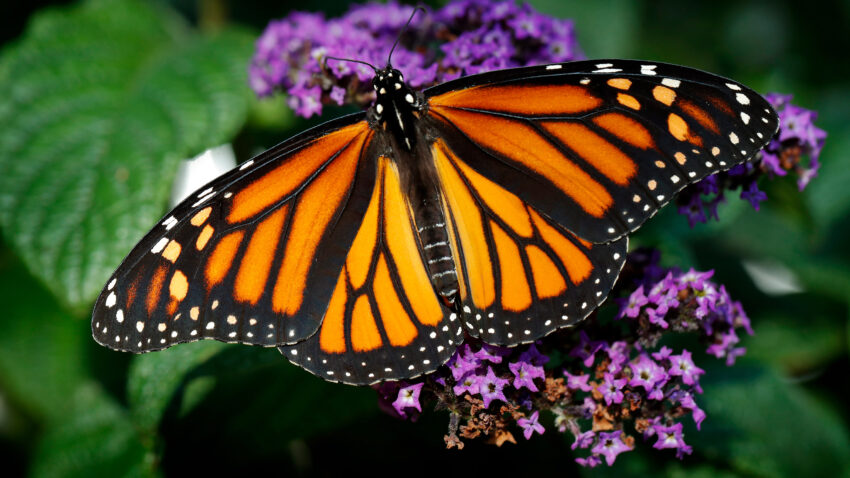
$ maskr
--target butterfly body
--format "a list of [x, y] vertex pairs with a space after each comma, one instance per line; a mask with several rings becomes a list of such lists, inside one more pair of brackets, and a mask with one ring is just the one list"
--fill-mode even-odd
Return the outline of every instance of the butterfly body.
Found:
[[406, 86], [400, 72], [389, 67], [375, 73], [376, 103], [365, 112], [334, 120], [284, 142], [217, 179], [175, 208], [140, 242], [109, 281], [95, 305], [91, 329], [98, 342], [121, 351], [145, 352], [203, 338], [276, 347], [291, 361], [328, 380], [357, 384], [413, 377], [433, 370], [446, 361], [467, 335], [501, 346], [527, 343], [584, 319], [606, 299], [626, 258], [628, 236], [686, 185], [750, 159], [773, 136], [779, 122], [766, 101], [743, 85], [700, 71], [674, 65], [624, 60], [596, 60], [497, 71], [454, 80], [420, 92]]

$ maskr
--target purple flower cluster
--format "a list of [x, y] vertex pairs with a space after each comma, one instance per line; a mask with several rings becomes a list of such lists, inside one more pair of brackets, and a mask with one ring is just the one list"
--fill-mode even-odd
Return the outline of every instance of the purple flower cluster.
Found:
[[798, 189], [803, 190], [810, 180], [817, 175], [819, 167], [819, 156], [827, 134], [815, 126], [816, 112], [791, 104], [791, 95], [771, 93], [764, 96], [777, 111], [780, 121], [779, 131], [754, 160], [734, 167], [730, 170], [712, 175], [682, 191], [677, 199], [679, 213], [685, 215], [692, 227], [697, 223], [705, 223], [710, 218], [718, 219], [718, 205], [725, 201], [725, 191], [740, 189], [740, 198], [751, 203], [754, 209], [758, 212], [761, 203], [767, 199], [767, 194], [758, 188], [757, 182], [759, 178], [766, 175], [770, 178], [787, 175], [788, 171], [794, 170], [798, 176]]
[[[383, 66], [393, 45], [414, 9], [410, 6], [389, 2], [385, 4], [374, 3], [355, 6], [341, 18], [327, 19], [321, 14], [297, 12], [269, 24], [258, 40], [249, 72], [250, 86], [261, 97], [277, 91], [287, 92], [289, 104], [298, 115], [306, 117], [321, 113], [323, 104], [353, 103], [362, 107], [372, 103], [375, 94], [371, 87], [372, 70], [364, 64], [331, 60], [325, 63], [326, 57], [348, 58]], [[542, 15], [526, 4], [518, 5], [514, 1], [460, 0], [449, 4], [437, 11], [428, 11], [415, 18], [393, 53], [393, 64], [405, 73], [407, 82], [414, 87], [425, 87], [464, 75], [517, 66], [574, 60], [581, 57], [575, 38], [573, 22]]]
[[653, 346], [664, 330], [671, 328], [675, 331], [699, 330], [708, 343], [706, 352], [718, 358], [725, 358], [728, 365], [732, 365], [737, 357], [745, 353], [745, 348], [735, 346], [741, 341], [736, 330], [743, 329], [749, 336], [753, 334], [750, 321], [739, 302], [733, 301], [723, 285], [718, 285], [711, 281], [713, 271], [701, 272], [691, 269], [685, 273], [675, 268], [663, 269], [657, 266], [660, 256], [657, 251], [647, 257], [646, 272], [639, 285], [628, 297], [616, 300], [621, 306], [616, 318], [628, 318], [637, 322], [646, 346]]
[[[762, 168], [770, 174], [780, 176], [786, 175], [788, 170], [794, 170], [798, 176], [798, 188], [802, 191], [812, 178], [816, 176], [819, 168], [819, 158], [827, 133], [813, 124], [817, 117], [816, 112], [791, 104], [792, 95], [784, 95], [776, 93], [772, 93], [765, 96], [778, 113], [780, 120], [780, 129], [778, 134], [762, 152]], [[803, 164], [803, 157], [808, 157], [808, 164]]]

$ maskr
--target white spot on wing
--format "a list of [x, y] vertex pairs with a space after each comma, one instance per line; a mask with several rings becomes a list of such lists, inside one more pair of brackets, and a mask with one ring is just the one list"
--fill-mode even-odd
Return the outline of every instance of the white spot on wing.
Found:
[[660, 82], [664, 85], [672, 88], [676, 88], [681, 84], [680, 80], [669, 78], [665, 78]]
[[175, 225], [179, 222], [178, 221], [174, 216], [169, 216], [161, 225], [165, 226], [166, 230], [170, 230]]
[[548, 65], [546, 66], [546, 70], [557, 70], [562, 69], [562, 65], [558, 64], [554, 64], [552, 65]]
[[161, 252], [167, 244], [169, 242], [169, 238], [163, 237], [159, 239], [159, 240], [153, 247], [151, 250], [152, 253], [157, 254]]
[[117, 300], [116, 294], [113, 292], [111, 292], [105, 301], [106, 308], [110, 308], [114, 306]]
[[253, 165], [254, 161], [253, 159], [248, 161], [247, 161], [241, 165], [240, 164], [239, 170], [241, 171], [246, 169]]

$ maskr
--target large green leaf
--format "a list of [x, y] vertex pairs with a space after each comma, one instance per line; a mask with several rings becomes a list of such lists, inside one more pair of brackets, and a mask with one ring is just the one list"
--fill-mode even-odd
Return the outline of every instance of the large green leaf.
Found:
[[370, 389], [328, 383], [288, 363], [276, 350], [239, 346], [228, 346], [219, 342], [204, 341], [172, 348], [165, 351], [142, 355], [135, 358], [129, 374], [128, 397], [134, 422], [149, 437], [153, 437], [164, 419], [179, 419], [172, 426], [191, 435], [204, 436], [211, 434], [222, 437], [216, 442], [241, 449], [246, 453], [275, 453], [285, 446], [288, 440], [312, 436], [356, 419], [371, 416], [378, 411], [376, 394]]
[[757, 476], [797, 477], [802, 476], [847, 476], [850, 460], [850, 438], [840, 418], [799, 388], [790, 384], [774, 371], [752, 363], [741, 362], [733, 367], [711, 366], [702, 382], [706, 393], [697, 401], [705, 407], [707, 415], [701, 432], [687, 433], [686, 438], [696, 451], [719, 461], [726, 461], [740, 472]]
[[113, 401], [96, 385], [90, 384], [79, 389], [74, 395], [65, 397], [72, 410], [66, 420], [47, 430], [34, 451], [30, 475], [35, 478], [48, 477], [136, 477], [155, 476], [156, 459], [142, 444], [125, 410]]
[[91, 340], [88, 323], [73, 319], [59, 307], [55, 299], [28, 274], [20, 262], [15, 260], [6, 247], [0, 248], [0, 302], [3, 306], [3, 314], [0, 318], [0, 389], [5, 398], [11, 405], [37, 420], [55, 421], [71, 413], [67, 399], [81, 383], [89, 377], [83, 358], [87, 343]]
[[221, 351], [227, 345], [214, 341], [203, 341], [184, 345], [159, 352], [141, 355], [135, 358], [131, 366], [128, 379], [128, 397], [134, 421], [141, 430], [150, 434], [154, 434], [165, 411], [179, 389], [186, 385], [186, 375]]
[[64, 302], [81, 308], [91, 301], [118, 262], [162, 213], [178, 160], [214, 145], [229, 141], [243, 124], [250, 97], [246, 83], [246, 67], [251, 49], [251, 37], [240, 31], [226, 31], [213, 35], [198, 35], [182, 24], [174, 13], [149, 2], [96, 0], [67, 10], [49, 11], [36, 16], [21, 41], [5, 50], [0, 58], [0, 197], [0, 227], [28, 266]]

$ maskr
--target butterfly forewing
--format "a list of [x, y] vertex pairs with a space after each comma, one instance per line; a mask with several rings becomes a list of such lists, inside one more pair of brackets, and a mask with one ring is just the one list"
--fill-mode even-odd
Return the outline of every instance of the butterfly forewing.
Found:
[[360, 160], [368, 151], [372, 133], [359, 114], [298, 136], [264, 153], [204, 187], [175, 208], [141, 241], [115, 273], [95, 304], [92, 326], [95, 340], [112, 348], [137, 352], [161, 349], [174, 344], [206, 338], [269, 346], [296, 342], [312, 335], [320, 324], [346, 252], [367, 207], [371, 185], [375, 179], [374, 162]]
[[430, 115], [439, 125], [440, 135], [454, 152], [479, 173], [496, 182], [578, 236], [593, 242], [608, 242], [638, 228], [683, 187], [717, 171], [728, 169], [755, 155], [769, 141], [779, 125], [775, 114], [764, 98], [740, 84], [704, 72], [671, 65], [622, 60], [600, 60], [498, 71], [450, 82], [427, 91]]

